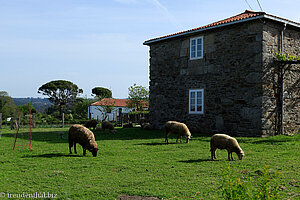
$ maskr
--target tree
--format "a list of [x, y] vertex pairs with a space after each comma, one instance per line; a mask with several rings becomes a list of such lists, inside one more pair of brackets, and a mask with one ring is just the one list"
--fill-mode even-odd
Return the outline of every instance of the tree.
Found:
[[149, 90], [145, 87], [134, 84], [134, 85], [129, 87], [128, 90], [129, 90], [128, 94], [128, 98], [129, 100], [127, 104], [128, 107], [135, 108], [139, 111], [143, 110], [143, 107], [148, 104], [149, 98]]
[[4, 91], [0, 91], [0, 113], [2, 113], [2, 117], [4, 118], [13, 117], [17, 117], [21, 115], [22, 114], [19, 110], [15, 104], [13, 100], [8, 94], [8, 93]]
[[37, 112], [35, 108], [33, 106], [31, 101], [29, 104], [26, 104], [17, 106], [20, 111], [22, 111], [23, 114], [26, 115], [30, 114], [31, 111], [31, 113], [35, 113]]
[[112, 98], [112, 94], [111, 90], [107, 89], [108, 88], [98, 87], [94, 87], [92, 90], [92, 94], [96, 95], [96, 97], [97, 97], [99, 101], [105, 98]]
[[8, 95], [8, 93], [4, 91], [0, 91], [0, 112], [1, 112], [3, 108], [7, 103], [12, 101], [12, 100]]
[[88, 118], [88, 108], [94, 101], [90, 99], [78, 98], [77, 98], [72, 107], [72, 112], [75, 119], [87, 120]]
[[59, 107], [59, 112], [61, 116], [63, 111], [63, 110], [67, 103], [74, 101], [79, 93], [83, 93], [83, 89], [79, 89], [77, 85], [69, 81], [61, 80], [55, 80], [57, 81], [52, 81], [47, 83], [43, 85], [38, 89], [38, 93], [40, 93], [49, 97], [49, 101], [53, 103]]

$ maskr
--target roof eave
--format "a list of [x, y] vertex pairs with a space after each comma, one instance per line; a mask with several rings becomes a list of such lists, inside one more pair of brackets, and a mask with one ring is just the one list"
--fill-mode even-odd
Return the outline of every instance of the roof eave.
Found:
[[213, 26], [200, 29], [192, 31], [181, 33], [174, 35], [167, 36], [165, 37], [152, 40], [144, 42], [143, 45], [149, 45], [149, 44], [165, 40], [177, 37], [185, 36], [186, 35], [190, 35], [201, 32], [208, 30], [214, 29], [217, 28], [231, 25], [244, 22], [246, 21], [250, 21], [256, 19], [262, 18], [265, 16], [261, 15], [255, 17], [243, 19], [244, 20], [239, 20], [231, 22], [218, 25]]
[[213, 29], [231, 25], [244, 22], [253, 20], [258, 19], [265, 18], [291, 25], [300, 28], [300, 25], [291, 21], [286, 20], [277, 18], [266, 14], [262, 14], [262, 15], [257, 16], [240, 20], [235, 21], [218, 25], [213, 26], [196, 30], [182, 33], [177, 34], [164, 37], [144, 42], [143, 45], [147, 45], [149, 46], [150, 44], [165, 40], [169, 39], [183, 36], [190, 35], [201, 32]]
[[299, 28], [300, 28], [300, 24], [298, 23], [296, 23], [292, 21], [279, 18], [269, 15], [265, 15], [264, 17], [268, 19], [269, 19], [283, 23], [289, 25]]

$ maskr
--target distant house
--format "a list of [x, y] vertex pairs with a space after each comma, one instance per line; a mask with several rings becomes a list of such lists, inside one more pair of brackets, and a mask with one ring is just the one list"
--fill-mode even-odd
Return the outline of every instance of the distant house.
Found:
[[155, 128], [161, 129], [166, 121], [173, 120], [184, 122], [194, 130], [204, 133], [220, 132], [244, 136], [265, 135], [271, 135], [285, 133], [298, 133], [300, 129], [300, 78], [299, 69], [300, 65], [295, 62], [276, 62], [274, 56], [277, 51], [300, 56], [300, 23], [265, 13], [265, 12], [246, 11], [241, 14], [204, 26], [148, 40], [143, 43], [150, 47], [150, 93], [149, 100], [150, 120]]
[[120, 112], [124, 113], [128, 113], [134, 110], [134, 108], [129, 108], [127, 107], [127, 103], [128, 99], [117, 99], [109, 98], [105, 98], [100, 101], [98, 101], [90, 105], [88, 110], [90, 119], [96, 119], [101, 121], [103, 120], [105, 116], [104, 114], [105, 112], [104, 107], [110, 105], [108, 106], [112, 106], [112, 108], [110, 112], [108, 113], [106, 121], [116, 121], [117, 117], [118, 117]]

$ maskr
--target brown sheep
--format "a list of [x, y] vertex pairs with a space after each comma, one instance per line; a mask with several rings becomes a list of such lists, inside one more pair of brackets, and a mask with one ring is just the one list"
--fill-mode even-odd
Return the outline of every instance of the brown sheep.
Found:
[[106, 129], [107, 129], [113, 132], [114, 133], [116, 133], [116, 131], [112, 123], [108, 121], [103, 121], [102, 124], [102, 129], [104, 133]]
[[83, 125], [87, 128], [91, 128], [92, 127], [94, 131], [98, 123], [98, 121], [93, 119], [88, 121]]
[[83, 150], [83, 156], [87, 155], [86, 154], [86, 150], [89, 150], [95, 158], [97, 155], [98, 148], [97, 145], [93, 132], [91, 131], [87, 128], [81, 125], [74, 125], [70, 127], [68, 135], [69, 149], [70, 154], [72, 154], [71, 148], [72, 148], [74, 144], [74, 150], [75, 154], [77, 154], [76, 147], [76, 143], [78, 143], [82, 146]]
[[240, 146], [239, 145], [236, 139], [225, 134], [217, 134], [213, 135], [210, 142], [210, 146], [211, 156], [212, 160], [216, 159], [216, 149], [226, 149], [228, 152], [228, 161], [233, 160], [232, 153], [233, 152], [235, 152], [238, 156], [239, 160], [241, 160], [244, 155], [244, 153]]
[[168, 121], [165, 125], [166, 134], [165, 137], [165, 141], [168, 145], [168, 135], [173, 134], [177, 134], [177, 138], [176, 143], [178, 143], [178, 140], [180, 136], [180, 143], [182, 143], [182, 136], [185, 136], [186, 138], [186, 143], [188, 143], [191, 138], [192, 137], [190, 132], [187, 126], [183, 123], [178, 122], [174, 121]]

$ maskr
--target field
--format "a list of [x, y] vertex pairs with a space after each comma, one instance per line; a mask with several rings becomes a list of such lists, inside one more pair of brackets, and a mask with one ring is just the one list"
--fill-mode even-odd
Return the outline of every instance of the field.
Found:
[[[223, 150], [217, 150], [217, 161], [210, 161], [209, 141], [211, 136], [194, 135], [189, 144], [175, 144], [175, 137], [170, 137], [168, 146], [164, 142], [164, 131], [145, 131], [138, 128], [120, 129], [114, 134], [95, 132], [96, 139], [99, 146], [99, 155], [93, 158], [91, 153], [87, 151], [87, 156], [83, 158], [81, 145], [77, 145], [78, 155], [68, 153], [67, 128], [56, 128], [46, 129], [38, 128], [33, 130], [32, 150], [18, 146], [12, 152], [15, 131], [3, 129], [0, 141], [0, 195], [4, 196], [22, 194], [33, 194], [46, 195], [50, 200], [54, 194], [57, 199], [116, 199], [121, 195], [134, 195], [146, 197], [156, 197], [160, 199], [223, 199], [222, 192], [223, 169], [230, 167], [235, 177], [245, 180], [249, 177], [256, 178], [267, 164], [273, 172], [281, 172], [279, 194], [281, 199], [299, 199], [300, 171], [300, 134], [293, 136], [280, 136], [265, 138], [237, 138], [242, 148], [245, 152], [244, 160], [227, 161], [227, 152]], [[21, 143], [28, 143], [28, 129], [21, 129], [20, 133], [24, 133], [24, 138], [17, 140]], [[65, 133], [61, 139], [60, 133]], [[235, 153], [233, 158], [237, 159]]]

